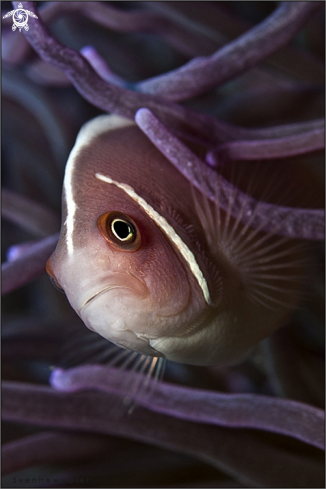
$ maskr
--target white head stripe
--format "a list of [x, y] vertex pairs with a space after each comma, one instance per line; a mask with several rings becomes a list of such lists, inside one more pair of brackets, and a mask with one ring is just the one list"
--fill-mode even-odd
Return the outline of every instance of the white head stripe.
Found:
[[73, 255], [73, 235], [75, 219], [75, 213], [77, 209], [77, 205], [74, 199], [73, 190], [73, 175], [76, 159], [82, 147], [89, 145], [95, 138], [105, 132], [129, 125], [134, 125], [134, 122], [119, 116], [104, 114], [84, 124], [79, 132], [74, 146], [70, 154], [66, 165], [64, 183], [65, 197], [67, 208], [67, 216], [65, 221], [66, 229], [66, 240], [68, 255]]
[[72, 238], [74, 227], [75, 217], [74, 217], [77, 207], [73, 195], [73, 191], [72, 178], [74, 166], [74, 159], [73, 157], [74, 149], [73, 149], [68, 159], [65, 171], [64, 185], [66, 205], [67, 207], [67, 214], [65, 222], [66, 228], [66, 240], [68, 255], [72, 255], [73, 251], [73, 242]]
[[205, 300], [209, 305], [213, 305], [210, 296], [207, 283], [201, 271], [193, 253], [189, 249], [165, 218], [163, 217], [156, 211], [141, 197], [136, 193], [132, 187], [127, 184], [117, 182], [106, 176], [96, 173], [95, 177], [103, 182], [114, 185], [123, 190], [135, 201], [136, 201], [149, 216], [161, 229], [168, 237], [172, 241], [186, 261], [190, 269], [197, 281], [203, 293]]

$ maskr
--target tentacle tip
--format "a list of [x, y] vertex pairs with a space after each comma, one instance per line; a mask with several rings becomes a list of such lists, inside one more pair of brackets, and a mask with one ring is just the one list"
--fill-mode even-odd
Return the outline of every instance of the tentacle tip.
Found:
[[137, 124], [140, 124], [149, 117], [152, 116], [152, 112], [147, 108], [143, 107], [139, 109], [138, 109], [135, 115], [135, 120]]
[[70, 389], [70, 383], [69, 379], [70, 378], [65, 375], [65, 370], [61, 368], [55, 368], [52, 372], [49, 379], [49, 382], [52, 388], [59, 391], [69, 391]]
[[209, 166], [213, 168], [217, 168], [218, 167], [220, 162], [219, 161], [214, 150], [209, 150], [206, 154], [205, 161]]
[[85, 45], [87, 46], [83, 46], [80, 50], [80, 53], [83, 55], [87, 56], [89, 54], [94, 54], [95, 51], [97, 53], [96, 49], [91, 45]]
[[14, 261], [21, 256], [21, 255], [19, 247], [20, 246], [14, 245], [8, 249], [6, 253], [6, 257], [8, 262], [12, 262]]

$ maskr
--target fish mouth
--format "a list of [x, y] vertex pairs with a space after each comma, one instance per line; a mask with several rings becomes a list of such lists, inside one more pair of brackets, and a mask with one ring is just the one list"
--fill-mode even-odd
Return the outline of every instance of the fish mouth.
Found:
[[103, 289], [99, 291], [88, 299], [83, 305], [81, 309], [83, 308], [93, 300], [101, 295], [105, 292], [109, 290], [118, 289], [118, 288], [125, 289], [134, 290], [133, 288], [119, 285], [110, 285], [112, 286], [108, 286]]
[[131, 285], [127, 284], [120, 284], [116, 283], [108, 285], [94, 294], [85, 301], [80, 310], [80, 311], [87, 305], [100, 296], [109, 291], [116, 289], [121, 289], [128, 290], [132, 291], [135, 295], [139, 296], [139, 300], [143, 300], [148, 296], [149, 292], [147, 287], [145, 283], [133, 275], [128, 273], [129, 279], [132, 283]]

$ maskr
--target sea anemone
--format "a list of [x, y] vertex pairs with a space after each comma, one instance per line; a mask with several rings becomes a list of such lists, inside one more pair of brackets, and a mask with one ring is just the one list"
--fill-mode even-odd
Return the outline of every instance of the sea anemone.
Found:
[[[324, 481], [324, 316], [323, 268], [324, 136], [324, 2], [69, 2], [13, 2], [13, 6], [35, 14], [28, 16], [28, 30], [12, 30], [10, 15], [3, 21], [2, 42], [3, 71], [2, 166], [2, 292], [3, 298], [2, 377], [2, 483], [3, 487], [323, 487]], [[232, 173], [236, 183], [252, 165], [266, 165], [266, 178], [278, 186], [293, 180], [286, 193], [287, 207], [277, 207], [261, 201], [255, 229], [263, 224], [268, 232], [278, 221], [280, 234], [307, 244], [309, 264], [303, 298], [285, 325], [250, 351], [239, 363], [223, 367], [197, 367], [168, 363], [164, 376], [149, 394], [141, 387], [132, 410], [123, 406], [138, 373], [99, 361], [102, 350], [109, 347], [105, 339], [99, 344], [70, 307], [65, 297], [54, 290], [45, 274], [45, 264], [56, 245], [60, 228], [61, 192], [65, 164], [81, 124], [102, 113], [113, 113], [135, 120], [164, 153], [174, 160], [191, 154], [216, 172]], [[2, 15], [12, 9], [10, 2], [2, 2]], [[290, 206], [299, 194], [301, 206]]]

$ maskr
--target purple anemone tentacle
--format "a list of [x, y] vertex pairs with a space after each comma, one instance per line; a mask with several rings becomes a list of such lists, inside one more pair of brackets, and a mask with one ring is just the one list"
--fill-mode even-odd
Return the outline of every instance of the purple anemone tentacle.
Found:
[[[139, 406], [133, 411], [132, 415], [124, 415], [111, 408], [114, 403], [122, 402], [122, 397], [108, 392], [101, 392], [93, 389], [86, 391], [70, 393], [56, 391], [46, 386], [4, 381], [2, 385], [2, 416], [4, 420], [63, 429], [76, 430], [85, 432], [109, 434], [146, 443], [191, 455], [210, 464], [249, 487], [304, 487], [301, 480], [308, 480], [310, 487], [318, 487], [323, 479], [323, 451], [293, 438], [255, 429], [239, 428], [229, 428], [210, 423], [194, 421]], [[323, 432], [323, 420], [316, 417], [302, 413], [301, 421], [315, 426], [312, 431], [317, 435]], [[200, 398], [200, 412], [205, 399]], [[283, 413], [276, 413], [278, 422]], [[191, 389], [192, 395], [196, 396], [197, 391]], [[291, 419], [283, 419], [291, 425]], [[169, 404], [174, 412], [176, 406]], [[119, 372], [125, 376], [129, 372]], [[300, 431], [300, 425], [295, 427]], [[255, 417], [254, 410], [251, 417]]]
[[166, 157], [188, 180], [191, 184], [205, 194], [207, 198], [214, 202], [218, 196], [218, 204], [223, 210], [227, 211], [230, 198], [233, 198], [232, 215], [236, 218], [242, 212], [242, 223], [250, 222], [251, 227], [260, 229], [271, 233], [293, 238], [312, 240], [324, 240], [324, 209], [304, 209], [281, 206], [258, 201], [242, 192], [211, 168], [205, 166], [203, 162], [179, 140], [147, 109], [140, 109], [137, 113], [135, 119], [140, 128], [154, 144]]
[[24, 256], [13, 261], [2, 263], [2, 295], [8, 294], [10, 292], [29, 283], [45, 273], [45, 268], [46, 262], [55, 249], [59, 237], [59, 233], [56, 234], [41, 240], [31, 246]]
[[67, 126], [62, 121], [58, 114], [54, 111], [53, 102], [49, 99], [48, 94], [44, 93], [40, 88], [36, 89], [34, 85], [28, 80], [23, 81], [12, 73], [7, 71], [3, 71], [2, 76], [2, 94], [7, 97], [17, 102], [34, 116], [42, 127], [50, 145], [53, 154], [56, 160], [59, 169], [60, 171], [69, 153], [70, 145], [67, 135]]
[[[233, 126], [222, 122], [212, 117], [192, 111], [183, 107], [176, 105], [158, 97], [134, 92], [103, 80], [93, 69], [84, 57], [78, 52], [61, 44], [50, 34], [41, 20], [30, 18], [29, 20], [31, 27], [28, 32], [23, 31], [27, 39], [42, 59], [64, 72], [81, 95], [92, 104], [104, 111], [111, 112], [132, 119], [139, 108], [145, 106], [158, 113], [166, 121], [184, 132], [188, 132], [198, 134], [208, 141], [233, 139]], [[37, 13], [33, 2], [25, 2], [26, 8]], [[18, 2], [13, 2], [14, 6], [18, 8]]]
[[240, 160], [266, 160], [296, 156], [324, 149], [325, 145], [325, 132], [324, 128], [317, 128], [317, 129], [290, 136], [277, 139], [270, 139], [254, 141], [234, 141], [221, 144], [216, 148], [209, 151], [206, 158], [211, 166], [217, 166], [222, 162]]
[[180, 52], [188, 56], [194, 56], [206, 53], [212, 53], [216, 48], [216, 41], [211, 39], [202, 32], [198, 33], [195, 29], [191, 29], [189, 25], [171, 20], [168, 16], [146, 10], [138, 11], [124, 11], [108, 4], [103, 4], [103, 2], [56, 2], [42, 5], [39, 11], [44, 22], [48, 23], [54, 20], [63, 13], [68, 12], [77, 12], [100, 25], [114, 31], [130, 33], [137, 32], [152, 33], [159, 36]]
[[60, 220], [56, 214], [45, 206], [26, 197], [7, 189], [2, 189], [2, 202], [1, 213], [3, 217], [15, 223], [28, 231], [38, 237], [44, 237], [52, 234], [60, 230]]
[[[190, 389], [161, 382], [155, 386], [154, 394], [148, 399], [139, 399], [139, 403], [151, 410], [183, 419], [227, 427], [248, 428], [260, 429], [296, 438], [324, 450], [324, 436], [321, 428], [324, 422], [324, 411], [309, 405], [290, 400], [251, 394], [228, 394]], [[51, 378], [51, 385], [62, 392], [75, 392], [87, 389], [95, 389], [105, 392], [119, 391], [121, 387], [122, 372], [103, 366], [95, 366], [76, 367], [66, 371], [59, 369], [53, 371]]]
[[84, 16], [107, 28], [120, 32], [137, 32], [152, 33], [159, 36], [181, 53], [188, 56], [194, 56], [204, 53], [212, 53], [216, 48], [216, 43], [201, 33], [199, 34], [194, 29], [190, 30], [189, 27], [181, 23], [177, 23], [167, 17], [157, 13], [145, 10], [141, 11], [123, 11], [107, 4], [100, 2], [76, 2], [76, 7]]
[[[215, 145], [220, 141], [227, 141], [237, 139], [256, 139], [274, 137], [279, 137], [297, 132], [297, 124], [265, 129], [247, 129], [224, 122], [206, 114], [199, 113], [185, 107], [169, 102], [165, 99], [148, 94], [131, 91], [104, 80], [96, 73], [84, 57], [78, 52], [61, 44], [49, 33], [41, 19], [29, 18], [30, 28], [28, 32], [23, 31], [28, 41], [43, 60], [63, 71], [73, 84], [78, 92], [90, 103], [104, 111], [115, 113], [133, 120], [138, 108], [147, 107], [175, 132], [189, 138], [199, 138], [201, 142], [210, 145]], [[25, 2], [25, 6], [33, 12], [37, 13], [34, 2]], [[14, 6], [18, 8], [18, 2], [13, 2]]]
[[[40, 488], [50, 475], [49, 487], [64, 487], [70, 478], [75, 486], [108, 487], [132, 481], [139, 487], [324, 487], [324, 293], [323, 242], [292, 242], [289, 237], [277, 238], [277, 234], [310, 240], [323, 238], [323, 174], [324, 19], [322, 2], [134, 2], [22, 2], [23, 7], [39, 17], [28, 16], [28, 31], [12, 30], [15, 1], [3, 22], [3, 76], [4, 102], [3, 175], [4, 189], [2, 212], [4, 220], [2, 294], [8, 294], [3, 301], [2, 345], [3, 349], [2, 415], [3, 423], [2, 469], [4, 486], [12, 486], [15, 479], [35, 477]], [[80, 126], [100, 113], [114, 113], [135, 121], [171, 163], [165, 159], [167, 175], [174, 164], [189, 182], [189, 217], [194, 211], [209, 235], [204, 262], [215, 237], [224, 237], [245, 279], [251, 269], [253, 288], [260, 277], [269, 290], [279, 290], [280, 282], [300, 280], [297, 306], [286, 293], [283, 306], [293, 304], [287, 324], [257, 345], [236, 365], [202, 367], [156, 360], [119, 348], [86, 327], [65, 298], [46, 283], [45, 264], [56, 245], [60, 224], [53, 210], [59, 209], [64, 167]], [[194, 243], [201, 233], [168, 201], [167, 214]], [[143, 186], [157, 208], [161, 195], [139, 176], [134, 188], [142, 195]], [[150, 265], [156, 261], [149, 234], [143, 244], [148, 246]], [[94, 218], [85, 214], [96, 242], [99, 236]], [[98, 273], [106, 277], [110, 267], [98, 262]], [[165, 269], [155, 267], [163, 284]], [[70, 181], [79, 192], [78, 168], [76, 181]], [[94, 248], [84, 233], [83, 244]], [[268, 262], [270, 255], [281, 262]], [[112, 326], [109, 314], [105, 325]], [[138, 258], [129, 254], [126, 261]], [[166, 382], [162, 381], [166, 364]]]
[[[204, 29], [199, 30], [192, 27], [192, 23], [178, 22], [176, 18], [170, 19], [168, 15], [145, 10], [139, 11], [125, 11], [101, 2], [47, 2], [39, 7], [39, 14], [45, 24], [51, 23], [63, 14], [68, 13], [77, 13], [108, 29], [119, 32], [137, 32], [151, 33], [160, 37], [176, 50], [190, 57], [213, 53], [221, 44], [207, 35]], [[31, 49], [25, 37], [18, 38], [10, 32], [3, 38], [3, 49], [2, 56], [5, 64], [14, 67], [25, 59]]]
[[126, 82], [120, 77], [113, 72], [105, 60], [101, 56], [93, 46], [85, 46], [79, 51], [82, 55], [89, 63], [97, 74], [104, 80], [117, 85], [124, 86]]
[[138, 89], [143, 92], [162, 95], [170, 100], [179, 101], [193, 97], [222, 84], [251, 68], [289, 42], [305, 23], [308, 17], [322, 6], [322, 2], [282, 2], [279, 6], [269, 17], [234, 41], [226, 45], [211, 56], [195, 58], [182, 67], [138, 84]]

